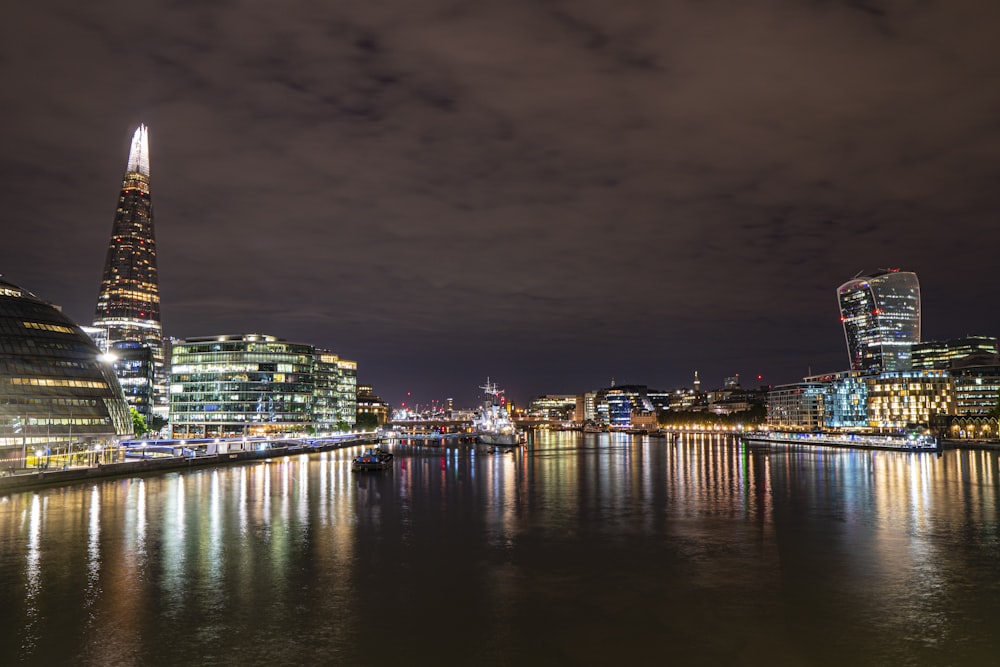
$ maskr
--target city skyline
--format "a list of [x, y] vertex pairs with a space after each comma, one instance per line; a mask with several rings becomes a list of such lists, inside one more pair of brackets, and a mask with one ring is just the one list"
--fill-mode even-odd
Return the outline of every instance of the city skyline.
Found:
[[5, 149], [0, 178], [6, 237], [0, 273], [85, 324], [90, 322], [115, 184], [130, 132], [144, 122], [155, 138], [157, 234], [164, 334], [178, 338], [256, 332], [323, 347], [358, 361], [359, 377], [388, 401], [474, 400], [481, 377], [493, 376], [519, 404], [538, 394], [584, 392], [616, 381], [669, 389], [690, 384], [695, 369], [710, 387], [737, 373], [775, 385], [848, 367], [834, 290], [859, 272], [897, 266], [921, 276], [924, 340], [1000, 334], [1000, 316], [987, 307], [994, 295], [991, 216], [1000, 202], [994, 186], [1000, 171], [1000, 93], [991, 85], [1000, 62], [990, 29], [1000, 9], [987, 1], [907, 8], [876, 3], [726, 8], [637, 2], [610, 8], [509, 3], [452, 10], [442, 5], [229, 11], [200, 7], [165, 12], [163, 8], [15, 7], [3, 29]]

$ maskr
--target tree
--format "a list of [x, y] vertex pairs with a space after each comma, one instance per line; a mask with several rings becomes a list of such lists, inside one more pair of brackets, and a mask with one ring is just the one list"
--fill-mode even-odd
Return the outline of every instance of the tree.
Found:
[[149, 431], [144, 416], [138, 412], [135, 407], [129, 407], [133, 425], [134, 436], [137, 438], [141, 437]]
[[378, 415], [372, 413], [361, 413], [357, 415], [356, 428], [363, 430], [375, 430], [379, 425]]
[[147, 425], [150, 431], [154, 431], [159, 432], [163, 427], [167, 425], [168, 420], [164, 418], [159, 416], [153, 415], [150, 421]]

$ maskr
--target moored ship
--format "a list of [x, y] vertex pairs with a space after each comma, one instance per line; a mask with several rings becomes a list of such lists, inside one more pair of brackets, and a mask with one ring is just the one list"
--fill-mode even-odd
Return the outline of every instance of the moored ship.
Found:
[[745, 435], [744, 440], [752, 443], [824, 446], [869, 449], [880, 449], [906, 451], [937, 451], [939, 447], [937, 439], [929, 435], [916, 432], [889, 435], [858, 433], [786, 432], [772, 431]]
[[524, 443], [526, 439], [524, 432], [517, 428], [507, 412], [503, 397], [503, 390], [499, 390], [496, 383], [491, 383], [488, 377], [486, 384], [480, 388], [484, 390], [484, 402], [474, 422], [477, 443], [503, 447], [515, 447]]

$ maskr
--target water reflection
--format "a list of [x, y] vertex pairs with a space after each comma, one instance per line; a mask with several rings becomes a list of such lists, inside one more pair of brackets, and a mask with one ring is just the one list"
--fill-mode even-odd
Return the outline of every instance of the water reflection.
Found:
[[[459, 447], [396, 446], [396, 469], [367, 475], [350, 472], [351, 450], [7, 496], [0, 506], [0, 604], [17, 616], [3, 627], [3, 646], [18, 646], [17, 660], [60, 663], [372, 662], [363, 642], [372, 628], [392, 627], [393, 641], [380, 643], [379, 663], [440, 654], [441, 627], [448, 627], [448, 656], [470, 663], [635, 661], [669, 643], [677, 660], [713, 663], [741, 655], [763, 655], [780, 664], [821, 663], [971, 662], [1000, 650], [988, 621], [1000, 614], [1000, 600], [989, 591], [1000, 575], [997, 453], [955, 450], [941, 455], [811, 449], [750, 448], [726, 436], [690, 434], [678, 440], [620, 435], [537, 432], [526, 449], [509, 454]], [[273, 628], [306, 628], [309, 642], [296, 632], [274, 632]]]

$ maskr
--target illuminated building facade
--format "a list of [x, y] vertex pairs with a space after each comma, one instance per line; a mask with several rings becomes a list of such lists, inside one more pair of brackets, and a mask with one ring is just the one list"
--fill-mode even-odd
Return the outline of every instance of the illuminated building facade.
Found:
[[170, 426], [173, 436], [182, 438], [254, 435], [293, 432], [306, 432], [314, 426], [312, 413], [314, 348], [308, 345], [287, 342], [272, 336], [250, 334], [185, 339], [174, 343], [172, 352], [170, 398]]
[[954, 382], [947, 372], [938, 370], [924, 370], [904, 372], [889, 372], [864, 379], [868, 387], [867, 408], [869, 426], [876, 429], [895, 429], [931, 424], [934, 418], [956, 414]]
[[947, 369], [957, 365], [988, 364], [995, 364], [1000, 362], [1000, 351], [997, 338], [982, 336], [969, 336], [964, 338], [939, 341], [928, 341], [915, 344], [912, 349], [912, 366], [913, 370], [930, 369]]
[[339, 419], [351, 425], [355, 423], [357, 411], [357, 362], [339, 358], [337, 365], [339, 375], [337, 387], [338, 393]]
[[830, 429], [861, 430], [868, 430], [868, 385], [865, 380], [866, 375], [859, 371], [844, 371], [836, 373], [817, 375], [804, 378], [804, 384], [820, 384], [825, 387], [823, 399], [823, 426]]
[[372, 385], [365, 385], [359, 384], [357, 387], [357, 408], [358, 422], [361, 422], [361, 415], [369, 414], [374, 415], [377, 426], [382, 426], [389, 420], [389, 405], [385, 402], [375, 393]]
[[563, 395], [551, 394], [538, 397], [530, 402], [528, 408], [528, 414], [532, 417], [540, 419], [563, 421], [573, 421], [577, 406], [577, 395]]
[[152, 415], [152, 410], [155, 366], [151, 348], [144, 344], [133, 341], [119, 341], [110, 345], [108, 351], [113, 370], [120, 384], [129, 405], [135, 408], [145, 419], [148, 426]]
[[976, 416], [995, 415], [1000, 397], [1000, 365], [971, 366], [953, 369], [951, 373], [955, 385], [956, 407], [956, 414], [962, 416]]
[[101, 352], [85, 332], [56, 308], [13, 284], [0, 279], [0, 469], [24, 467], [25, 455], [43, 448], [47, 456], [71, 452], [71, 447], [85, 447], [110, 441], [131, 434], [132, 425], [126, 402], [111, 367], [101, 357]]
[[341, 359], [337, 354], [324, 350], [315, 350], [313, 415], [317, 430], [331, 430], [340, 427], [349, 428], [356, 423], [357, 405], [356, 362]]
[[628, 429], [632, 427], [632, 413], [648, 414], [654, 412], [654, 407], [647, 395], [647, 387], [643, 385], [619, 385], [598, 391], [595, 403], [598, 423], [614, 428]]
[[166, 417], [166, 376], [163, 349], [153, 212], [149, 183], [149, 153], [147, 128], [140, 124], [133, 137], [114, 220], [95, 313], [94, 327], [105, 330], [108, 346], [125, 341], [138, 343], [148, 347], [153, 360], [154, 370], [153, 410]]
[[885, 371], [905, 371], [911, 369], [911, 346], [921, 340], [921, 309], [919, 284], [915, 273], [890, 270], [850, 280], [838, 288], [838, 299], [850, 360], [851, 369], [873, 375]]
[[341, 359], [336, 355], [306, 344], [288, 342], [262, 333], [194, 338], [172, 341], [170, 400], [170, 428], [174, 437], [189, 438], [258, 435], [293, 432], [302, 434], [334, 430], [339, 425], [353, 426], [356, 418], [356, 362]]
[[825, 425], [825, 396], [829, 385], [821, 382], [801, 382], [774, 387], [767, 395], [767, 422], [770, 427], [789, 430], [817, 431]]

